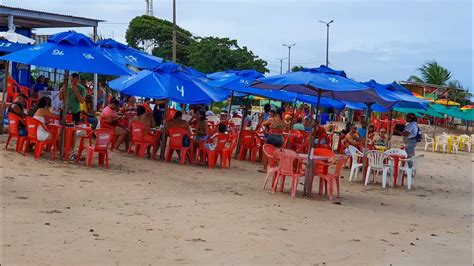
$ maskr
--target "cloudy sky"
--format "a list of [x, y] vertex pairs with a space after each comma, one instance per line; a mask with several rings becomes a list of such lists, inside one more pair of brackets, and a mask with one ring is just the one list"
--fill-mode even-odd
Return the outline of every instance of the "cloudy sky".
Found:
[[[410, 75], [415, 74], [417, 67], [430, 60], [435, 60], [452, 71], [454, 79], [458, 79], [466, 87], [474, 88], [472, 77], [473, 70], [472, 21], [473, 6], [471, 0], [364, 0], [333, 0], [329, 1], [309, 0], [177, 0], [178, 24], [199, 36], [217, 36], [237, 39], [241, 45], [245, 45], [260, 57], [268, 61], [271, 74], [279, 74], [280, 64], [276, 58], [286, 57], [288, 51], [282, 43], [295, 43], [291, 56], [291, 64], [312, 67], [324, 64], [326, 44], [326, 27], [317, 20], [335, 20], [330, 29], [330, 52], [329, 59], [331, 67], [344, 70], [354, 79], [365, 81], [373, 78], [380, 82], [390, 82], [394, 80], [406, 80]], [[3, 4], [31, 9], [75, 15], [106, 20], [107, 22], [99, 26], [99, 31], [102, 35], [124, 41], [127, 24], [133, 17], [145, 14], [145, 0], [111, 0], [107, 1], [85, 0], [76, 1], [64, 0], [2, 0]], [[170, 20], [172, 13], [172, 0], [154, 0], [154, 16]], [[90, 33], [91, 29], [84, 29], [79, 31]], [[59, 32], [56, 28], [48, 32]], [[283, 69], [287, 68], [286, 60]]]

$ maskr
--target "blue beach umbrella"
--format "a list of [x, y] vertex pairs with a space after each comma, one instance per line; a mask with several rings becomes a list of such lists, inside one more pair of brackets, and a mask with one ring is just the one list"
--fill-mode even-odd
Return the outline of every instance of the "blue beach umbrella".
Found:
[[374, 80], [370, 80], [370, 81], [362, 83], [363, 84], [370, 87], [374, 89], [378, 95], [387, 101], [395, 102], [393, 107], [400, 108], [425, 109], [429, 103], [428, 101], [415, 97], [409, 90], [395, 82], [388, 84], [382, 84], [378, 83]]
[[[377, 95], [374, 89], [350, 79], [348, 79], [344, 71], [340, 71], [334, 70], [325, 66], [320, 66], [319, 68], [305, 69], [295, 72], [288, 73], [271, 77], [259, 79], [251, 85], [253, 87], [263, 89], [269, 89], [293, 92], [301, 94], [317, 96], [317, 103], [316, 116], [318, 116], [321, 98], [324, 97], [340, 100], [369, 103], [378, 103], [385, 107], [390, 107], [395, 103], [386, 100]], [[310, 195], [311, 192], [309, 188], [312, 180], [313, 159], [312, 161], [313, 145], [308, 154], [308, 168], [306, 172], [304, 195]], [[310, 139], [310, 143], [314, 143], [314, 128], [312, 128]]]
[[101, 51], [106, 54], [115, 61], [119, 63], [124, 66], [130, 65], [138, 68], [145, 69], [152, 69], [156, 67], [163, 62], [163, 59], [150, 55], [144, 52], [130, 47], [124, 44], [118, 42], [112, 39], [106, 39], [97, 43]]
[[11, 42], [7, 40], [4, 40], [0, 39], [0, 52], [10, 53], [29, 48], [33, 46], [29, 44], [15, 43]]
[[166, 99], [185, 104], [202, 104], [222, 101], [228, 98], [229, 94], [227, 91], [212, 87], [202, 81], [198, 78], [191, 75], [181, 66], [174, 63], [164, 63], [152, 70], [143, 70], [129, 77], [123, 77], [109, 82], [109, 86], [113, 89], [128, 95], [160, 99]]
[[110, 75], [129, 75], [131, 71], [120, 65], [114, 62], [107, 56], [98, 50], [95, 43], [85, 35], [72, 31], [60, 33], [50, 36], [47, 42], [0, 57], [1, 60], [6, 60], [31, 65], [82, 72]]
[[374, 89], [355, 81], [347, 78], [344, 71], [338, 71], [321, 65], [319, 68], [304, 69], [300, 71], [288, 73], [281, 75], [259, 79], [250, 86], [257, 88], [288, 91], [303, 94], [348, 101], [370, 103], [378, 103], [385, 107], [391, 107], [395, 102], [385, 100], [377, 95]]

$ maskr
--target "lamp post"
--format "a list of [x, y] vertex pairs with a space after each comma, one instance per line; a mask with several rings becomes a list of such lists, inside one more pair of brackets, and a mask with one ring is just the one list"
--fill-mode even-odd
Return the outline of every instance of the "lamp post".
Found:
[[287, 59], [287, 57], [283, 58], [277, 58], [275, 59], [280, 61], [280, 76], [282, 74], [282, 70], [283, 60]]
[[329, 64], [328, 54], [329, 48], [329, 30], [330, 24], [334, 22], [334, 20], [332, 20], [328, 22], [323, 21], [319, 20], [319, 22], [325, 24], [327, 28], [327, 37], [326, 54], [326, 66], [330, 65]]
[[292, 71], [291, 70], [291, 48], [297, 44], [283, 44], [283, 46], [288, 47], [288, 72]]
[[172, 58], [173, 62], [176, 62], [177, 58], [176, 51], [176, 41], [177, 43], [176, 36], [176, 0], [173, 0], [173, 23], [172, 40]]

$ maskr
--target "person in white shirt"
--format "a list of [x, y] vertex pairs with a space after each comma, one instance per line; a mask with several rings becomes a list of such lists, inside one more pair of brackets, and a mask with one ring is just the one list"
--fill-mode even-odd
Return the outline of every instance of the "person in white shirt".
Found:
[[401, 134], [403, 137], [403, 141], [405, 145], [405, 149], [408, 158], [415, 156], [415, 150], [417, 143], [418, 143], [416, 138], [418, 133], [419, 133], [419, 130], [416, 117], [413, 113], [409, 113], [406, 115], [406, 119], [407, 123], [402, 133]]

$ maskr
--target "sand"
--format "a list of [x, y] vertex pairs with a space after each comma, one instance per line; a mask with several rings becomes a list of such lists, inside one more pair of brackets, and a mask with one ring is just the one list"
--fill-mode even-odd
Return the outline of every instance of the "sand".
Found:
[[48, 155], [36, 162], [29, 153], [26, 157], [3, 149], [3, 138], [0, 156], [2, 160], [2, 238], [2, 265], [27, 264], [71, 265], [76, 264], [91, 265], [256, 264], [367, 265], [447, 265], [472, 265], [472, 179], [472, 155], [462, 151], [459, 155], [417, 151], [426, 155], [418, 175], [417, 189], [394, 188], [382, 189], [380, 183], [365, 187], [360, 181], [349, 183], [347, 169], [341, 184], [342, 197], [331, 202], [324, 196], [315, 195], [310, 199], [301, 197], [301, 185], [296, 199], [292, 199], [287, 188], [285, 192], [272, 194], [269, 188], [262, 190], [264, 175], [257, 172], [258, 164], [235, 161], [233, 168], [209, 170], [205, 167], [140, 159], [115, 152], [111, 153], [111, 170], [53, 161]]

